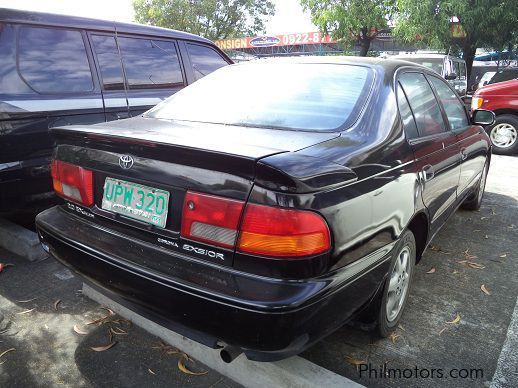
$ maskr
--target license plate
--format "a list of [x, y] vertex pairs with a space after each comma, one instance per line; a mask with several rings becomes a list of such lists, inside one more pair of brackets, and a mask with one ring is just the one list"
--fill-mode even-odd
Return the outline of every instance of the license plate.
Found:
[[167, 218], [169, 198], [169, 192], [154, 188], [113, 178], [107, 177], [104, 186], [102, 204], [102, 209], [108, 210], [134, 219], [154, 225], [161, 228], [165, 227]]

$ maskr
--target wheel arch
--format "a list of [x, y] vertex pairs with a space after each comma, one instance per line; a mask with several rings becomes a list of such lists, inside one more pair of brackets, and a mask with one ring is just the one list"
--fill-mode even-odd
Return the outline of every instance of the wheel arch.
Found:
[[424, 211], [421, 211], [413, 216], [407, 227], [413, 234], [415, 239], [416, 245], [416, 264], [420, 262], [421, 259], [427, 245], [429, 234], [429, 221], [428, 217]]

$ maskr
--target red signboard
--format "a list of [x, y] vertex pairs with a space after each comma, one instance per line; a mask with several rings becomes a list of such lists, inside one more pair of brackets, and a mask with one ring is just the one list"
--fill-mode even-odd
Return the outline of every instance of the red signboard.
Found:
[[221, 40], [216, 41], [215, 43], [220, 49], [227, 50], [231, 50], [249, 48], [283, 46], [305, 45], [327, 43], [335, 43], [331, 36], [322, 34], [319, 32], [308, 32], [304, 33], [296, 33], [279, 35], [237, 38]]

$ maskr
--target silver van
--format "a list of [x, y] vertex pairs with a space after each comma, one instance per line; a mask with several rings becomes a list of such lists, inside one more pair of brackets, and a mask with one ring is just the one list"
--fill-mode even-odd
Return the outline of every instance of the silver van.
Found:
[[465, 96], [467, 92], [467, 70], [465, 60], [450, 55], [438, 54], [421, 54], [417, 53], [415, 54], [401, 54], [389, 57], [395, 59], [399, 59], [408, 61], [422, 65], [435, 71], [448, 81], [461, 97]]

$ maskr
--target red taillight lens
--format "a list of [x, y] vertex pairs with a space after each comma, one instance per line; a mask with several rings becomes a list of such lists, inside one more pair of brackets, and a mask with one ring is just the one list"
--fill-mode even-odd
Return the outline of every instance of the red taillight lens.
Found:
[[57, 194], [65, 198], [83, 205], [88, 206], [93, 205], [93, 172], [84, 168], [58, 160], [53, 160], [51, 164], [51, 173], [53, 180], [53, 187]]
[[321, 216], [313, 212], [301, 210], [279, 208], [253, 204], [247, 204], [243, 220], [240, 230], [240, 236], [237, 248], [241, 252], [250, 253], [264, 256], [281, 257], [300, 257], [314, 255], [326, 252], [330, 249], [330, 234], [326, 223]]
[[181, 233], [184, 237], [228, 248], [233, 248], [235, 244], [240, 216], [244, 206], [244, 202], [199, 193], [187, 192], [184, 200]]

